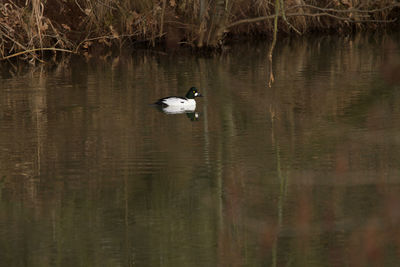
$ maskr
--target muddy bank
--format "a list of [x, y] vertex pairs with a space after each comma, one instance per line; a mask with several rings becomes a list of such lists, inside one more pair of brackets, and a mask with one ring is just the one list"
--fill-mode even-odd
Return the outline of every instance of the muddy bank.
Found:
[[378, 1], [350, 0], [326, 0], [322, 1], [304, 0], [270, 0], [266, 1], [256, 0], [249, 1], [207, 0], [161, 0], [157, 1], [137, 0], [107, 0], [103, 1], [83, 0], [50, 1], [32, 0], [18, 0], [16, 1], [1, 1], [0, 6], [0, 50], [2, 59], [17, 57], [27, 60], [40, 61], [44, 53], [68, 52], [73, 53], [88, 53], [108, 50], [113, 47], [133, 46], [139, 44], [145, 44], [151, 46], [158, 44], [168, 48], [175, 48], [185, 46], [200, 48], [205, 47], [218, 47], [228, 40], [240, 36], [272, 36], [274, 32], [283, 32], [289, 34], [305, 34], [311, 32], [335, 31], [340, 32], [394, 28], [399, 28], [400, 3], [394, 0]]

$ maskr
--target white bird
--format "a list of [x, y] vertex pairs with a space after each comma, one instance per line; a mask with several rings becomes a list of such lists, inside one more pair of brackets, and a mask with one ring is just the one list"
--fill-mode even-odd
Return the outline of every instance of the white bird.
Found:
[[191, 87], [185, 96], [186, 97], [171, 96], [159, 99], [158, 101], [153, 104], [155, 104], [161, 106], [163, 110], [166, 110], [166, 113], [177, 113], [192, 112], [194, 111], [196, 107], [196, 103], [195, 98], [198, 97], [202, 97], [202, 96], [195, 87]]

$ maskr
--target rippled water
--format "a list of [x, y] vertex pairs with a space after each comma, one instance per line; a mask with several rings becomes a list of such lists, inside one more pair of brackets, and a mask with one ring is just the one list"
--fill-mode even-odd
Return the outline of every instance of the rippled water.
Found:
[[[400, 81], [400, 36], [332, 37], [281, 40], [277, 45], [273, 66], [275, 81], [271, 88], [267, 88], [269, 73], [267, 57], [268, 42], [235, 45], [221, 54], [202, 56], [141, 51], [131, 55], [101, 59], [75, 59], [55, 65], [31, 67], [2, 65], [0, 82], [0, 257], [2, 266], [367, 266], [398, 266], [400, 262]], [[164, 96], [185, 94], [190, 86], [197, 86], [205, 96], [197, 101], [196, 118], [187, 114], [164, 114], [149, 104]]]

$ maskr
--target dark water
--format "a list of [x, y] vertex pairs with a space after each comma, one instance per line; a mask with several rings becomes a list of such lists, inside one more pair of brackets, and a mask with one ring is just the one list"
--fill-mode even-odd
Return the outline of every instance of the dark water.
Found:
[[[349, 38], [329, 37], [279, 41], [273, 64], [275, 83], [268, 89], [268, 43], [236, 45], [222, 54], [208, 56], [174, 55], [148, 51], [118, 57], [101, 59], [75, 59], [50, 67], [3, 66], [0, 81], [0, 266], [400, 266], [400, 45], [399, 36], [359, 36]], [[167, 95], [184, 95], [190, 86], [197, 86], [205, 96], [197, 101], [198, 121], [185, 114], [167, 115], [147, 104]]]

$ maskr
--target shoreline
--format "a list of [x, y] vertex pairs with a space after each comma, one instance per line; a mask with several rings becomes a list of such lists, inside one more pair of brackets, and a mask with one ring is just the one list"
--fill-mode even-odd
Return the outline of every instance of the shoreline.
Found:
[[[312, 5], [312, 1], [295, 0], [297, 1], [271, 0], [259, 2], [238, 1], [240, 2], [222, 1], [190, 0], [185, 1], [171, 0], [154, 1], [150, 3], [144, 0], [139, 0], [134, 4], [127, 0], [117, 1], [109, 0], [107, 6], [92, 0], [87, 1], [69, 0], [62, 2], [34, 0], [25, 1], [19, 0], [0, 4], [0, 60], [16, 58], [32, 62], [43, 62], [46, 55], [60, 53], [86, 54], [84, 53], [98, 54], [104, 51], [127, 47], [159, 47], [170, 50], [176, 50], [183, 46], [199, 51], [217, 50], [222, 48], [225, 44], [239, 40], [266, 39], [276, 40], [277, 35], [306, 35], [314, 32], [346, 34], [365, 31], [369, 32], [399, 29], [400, 3], [394, 0], [384, 3], [372, 0], [367, 7], [359, 0], [352, 1], [353, 5], [348, 1], [328, 0], [319, 2], [319, 6]], [[273, 53], [273, 44], [270, 53]]]

